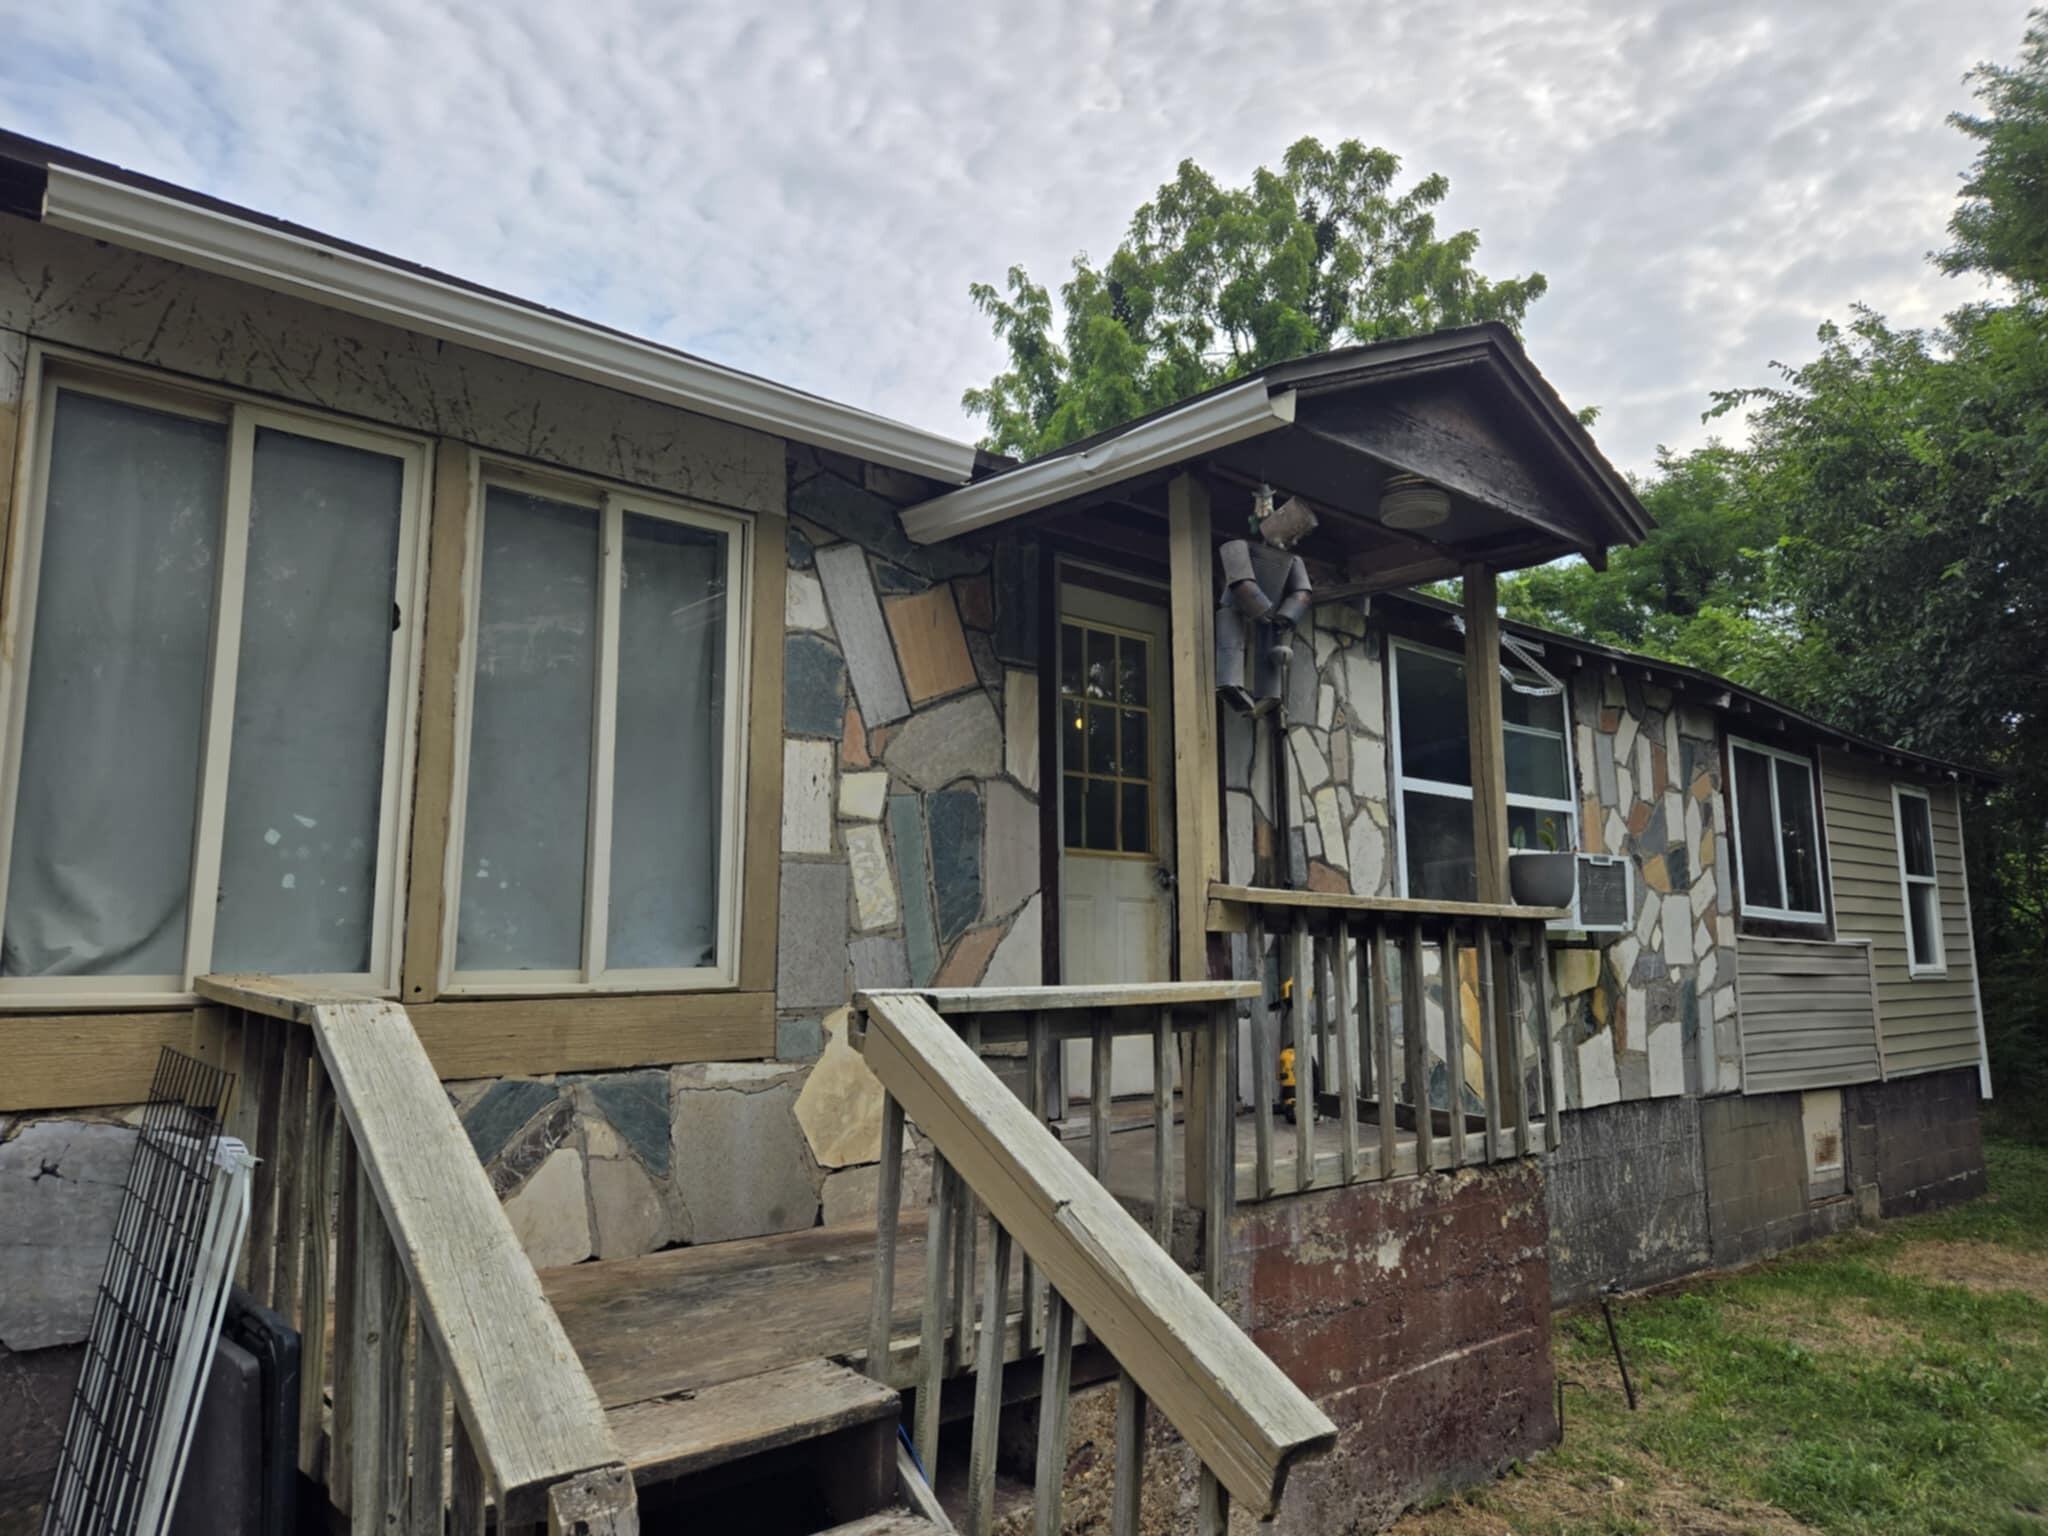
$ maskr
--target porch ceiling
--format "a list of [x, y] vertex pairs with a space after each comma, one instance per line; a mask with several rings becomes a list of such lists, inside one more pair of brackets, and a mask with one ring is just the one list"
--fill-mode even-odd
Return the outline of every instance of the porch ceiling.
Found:
[[[1504, 328], [1489, 325], [1360, 347], [1289, 362], [1033, 462], [1010, 467], [905, 512], [905, 528], [918, 542], [935, 542], [1019, 518], [1073, 524], [1107, 509], [1163, 515], [1165, 483], [1190, 469], [1209, 479], [1219, 536], [1248, 527], [1253, 491], [1261, 482], [1310, 502], [1321, 526], [1297, 548], [1317, 574], [1318, 596], [1393, 588], [1455, 574], [1469, 561], [1506, 571], [1576, 552], [1598, 560], [1607, 546], [1640, 542], [1651, 523], [1634, 494]], [[1447, 520], [1421, 533], [1388, 528], [1377, 511], [1386, 479], [1400, 473], [1419, 475], [1450, 493]]]

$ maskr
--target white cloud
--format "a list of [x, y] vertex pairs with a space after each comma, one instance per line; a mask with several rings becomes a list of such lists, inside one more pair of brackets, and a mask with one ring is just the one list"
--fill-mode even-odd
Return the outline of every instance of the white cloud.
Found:
[[1783, 5], [1677, 0], [1450, 6], [1431, 4], [1022, 3], [905, 5], [795, 0], [753, 11], [633, 0], [357, 0], [345, 7], [279, 0], [0, 0], [0, 123], [869, 408], [971, 436], [957, 397], [1002, 361], [964, 289], [1019, 262], [1056, 284], [1075, 250], [1108, 253], [1133, 208], [1188, 155], [1233, 181], [1304, 133], [1381, 143], [1454, 183], [1447, 221], [1479, 228], [1488, 272], [1546, 271], [1553, 286], [1528, 326], [1532, 354], [1569, 400], [1605, 408], [1598, 435], [1618, 463], [1641, 468], [1658, 442], [1694, 443], [1709, 388], [1761, 382], [1769, 359], [1807, 356], [1816, 324], [1860, 300], [1908, 324], [1932, 321], [1966, 292], [1929, 269], [1969, 147], [1942, 119], [1968, 99], [1959, 77], [1975, 62], [2016, 52], [2020, 8], [1984, 0]]

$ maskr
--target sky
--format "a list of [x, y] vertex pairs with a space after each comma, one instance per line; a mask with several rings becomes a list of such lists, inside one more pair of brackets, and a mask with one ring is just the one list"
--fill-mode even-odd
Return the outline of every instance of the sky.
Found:
[[645, 0], [0, 0], [0, 124], [867, 409], [971, 440], [979, 431], [958, 398], [1002, 367], [1003, 355], [966, 290], [1019, 264], [1055, 290], [1077, 251], [1106, 258], [1138, 205], [1188, 156], [1233, 184], [1302, 135], [1362, 139], [1400, 154], [1405, 177], [1449, 176], [1439, 227], [1478, 229], [1481, 269], [1496, 277], [1542, 270], [1551, 285], [1524, 327], [1532, 357], [1571, 404], [1600, 406], [1596, 438], [1619, 466], [1647, 470], [1658, 446], [1700, 443], [1709, 390], [1769, 382], [1769, 364], [1810, 357], [1818, 325], [1865, 303], [1901, 324], [1929, 324], [1982, 289], [1931, 270], [1971, 147], [1944, 119], [1970, 101], [1962, 76], [1975, 63], [2016, 57], [2026, 6], [1985, 0], [1465, 0], [1239, 1], [953, 0], [932, 5], [813, 0], [703, 6]]

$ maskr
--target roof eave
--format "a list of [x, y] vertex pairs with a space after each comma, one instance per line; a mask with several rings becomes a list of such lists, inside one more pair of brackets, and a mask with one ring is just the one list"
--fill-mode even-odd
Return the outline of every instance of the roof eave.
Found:
[[514, 300], [446, 281], [201, 204], [51, 162], [40, 216], [53, 227], [164, 258], [526, 364], [945, 482], [963, 483], [974, 473], [975, 449], [967, 444]]

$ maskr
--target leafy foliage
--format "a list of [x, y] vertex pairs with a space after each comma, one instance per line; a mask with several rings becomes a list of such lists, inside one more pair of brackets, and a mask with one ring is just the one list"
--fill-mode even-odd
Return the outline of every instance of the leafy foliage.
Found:
[[969, 292], [1009, 351], [1009, 366], [985, 387], [966, 390], [962, 404], [989, 425], [985, 445], [1026, 459], [1105, 430], [1266, 365], [1331, 347], [1489, 320], [1516, 327], [1547, 285], [1542, 275], [1492, 281], [1476, 271], [1477, 232], [1437, 233], [1435, 210], [1450, 190], [1447, 178], [1434, 174], [1398, 191], [1399, 157], [1350, 139], [1332, 148], [1306, 137], [1289, 147], [1278, 170], [1259, 168], [1245, 187], [1225, 187], [1190, 159], [1134, 216], [1124, 239], [1104, 266], [1078, 255], [1058, 303], [1020, 267], [1010, 268], [1003, 289], [976, 283]]
[[1952, 114], [1951, 123], [1982, 146], [1962, 191], [1963, 202], [1949, 224], [1955, 243], [1938, 258], [1950, 272], [1977, 271], [2004, 277], [2021, 290], [2039, 296], [2048, 292], [2048, 178], [2042, 171], [2048, 164], [2048, 11], [2032, 11], [2017, 66], [1984, 65], [1971, 74], [1984, 114]]

